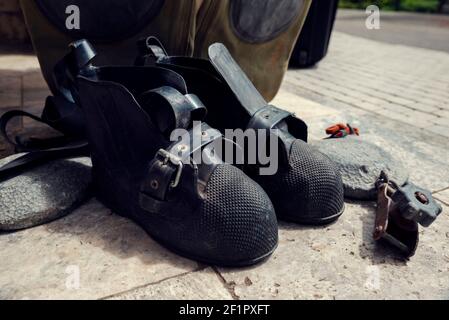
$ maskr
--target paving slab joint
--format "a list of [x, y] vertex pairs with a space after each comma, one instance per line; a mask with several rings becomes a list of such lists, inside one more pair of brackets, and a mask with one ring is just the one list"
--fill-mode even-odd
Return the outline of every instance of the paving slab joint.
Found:
[[226, 280], [220, 272], [216, 267], [211, 268], [213, 269], [221, 283], [222, 283], [224, 287], [229, 293], [232, 296], [233, 300], [240, 300], [240, 297], [236, 294], [235, 289], [236, 284], [233, 281], [231, 282], [226, 281]]
[[130, 289], [120, 292], [109, 295], [98, 299], [99, 300], [107, 300], [116, 297], [141, 289], [151, 286], [160, 284], [166, 281], [174, 279], [183, 277], [188, 275], [191, 274], [203, 271], [208, 268], [206, 267], [208, 266], [199, 266], [199, 267], [191, 271], [186, 272], [162, 279], [158, 281], [134, 287]]

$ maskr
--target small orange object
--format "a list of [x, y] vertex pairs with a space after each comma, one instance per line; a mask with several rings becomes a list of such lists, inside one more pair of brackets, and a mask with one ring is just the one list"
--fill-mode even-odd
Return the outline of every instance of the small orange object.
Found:
[[326, 134], [330, 135], [329, 139], [330, 138], [343, 138], [349, 135], [355, 135], [359, 136], [360, 132], [358, 128], [354, 128], [349, 124], [345, 124], [339, 123], [337, 124], [332, 126], [326, 129]]

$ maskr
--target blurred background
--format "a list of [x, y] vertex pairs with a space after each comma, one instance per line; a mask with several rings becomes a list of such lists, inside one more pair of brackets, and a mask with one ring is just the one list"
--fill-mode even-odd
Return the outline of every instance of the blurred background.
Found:
[[[376, 89], [386, 90], [388, 78], [383, 74], [395, 67], [401, 69], [398, 74], [405, 75], [417, 70], [417, 64], [406, 63], [405, 59], [400, 59], [400, 63], [395, 62], [396, 56], [387, 53], [398, 45], [407, 46], [406, 54], [416, 58], [419, 52], [413, 49], [428, 49], [439, 52], [449, 53], [449, 0], [315, 0], [291, 60], [291, 67], [302, 68], [295, 76], [301, 77], [301, 86], [295, 86], [295, 90], [305, 89], [300, 93], [310, 99], [315, 98], [310, 92], [317, 91], [320, 97], [324, 95], [323, 83], [331, 86], [337, 83], [345, 84], [351, 79], [344, 77], [336, 82], [334, 68], [348, 59], [348, 67], [361, 69], [364, 65], [371, 64], [384, 73], [376, 76]], [[18, 0], [0, 0], [0, 113], [14, 109], [21, 109], [39, 115], [49, 91], [41, 75], [38, 62], [33, 52], [30, 38], [28, 34]], [[438, 53], [427, 52], [418, 64], [422, 70], [431, 72], [429, 77], [437, 77], [436, 69], [443, 80], [446, 75], [441, 66], [441, 59], [437, 59]], [[373, 30], [366, 27], [367, 14], [366, 7], [373, 4], [381, 9], [379, 30]], [[442, 123], [433, 123], [432, 130], [447, 135], [446, 124], [449, 119], [449, 113]], [[424, 111], [429, 112], [430, 108], [434, 108], [436, 118], [446, 113], [445, 108], [435, 102], [436, 106], [431, 105]], [[0, 137], [0, 157], [8, 155], [13, 152]], [[17, 121], [12, 127], [21, 130], [25, 127], [29, 130], [35, 130], [32, 126]], [[387, 95], [387, 106], [377, 101], [383, 108], [391, 108], [391, 97], [402, 90], [398, 90]], [[316, 88], [311, 87], [313, 80], [318, 77], [319, 83]], [[363, 105], [359, 96], [354, 104], [359, 107]], [[396, 105], [391, 115], [397, 117], [398, 108]], [[362, 90], [345, 90], [344, 95]], [[415, 81], [423, 79], [423, 74], [417, 74]], [[444, 94], [445, 86], [438, 95], [444, 95], [445, 102], [448, 98]], [[395, 78], [395, 83], [401, 83], [406, 80]], [[329, 44], [333, 45], [333, 50], [328, 51]], [[331, 70], [325, 71], [328, 66], [332, 66]], [[361, 40], [375, 40], [368, 43]], [[435, 87], [435, 82], [427, 82]], [[430, 67], [434, 63], [439, 67]], [[370, 50], [371, 45], [376, 51]], [[356, 63], [362, 63], [359, 68]], [[380, 45], [394, 45], [389, 47]]]
[[[449, 0], [340, 0], [339, 4], [339, 8], [344, 9], [356, 9], [365, 10], [367, 6], [374, 4], [378, 6], [381, 10], [390, 11], [398, 11], [424, 13], [441, 14], [449, 14]], [[29, 44], [29, 39], [19, 5], [19, 0], [0, 0], [0, 45], [4, 46], [5, 42], [13, 43], [19, 46]]]
[[29, 43], [29, 38], [19, 4], [19, 0], [0, 0], [0, 45], [4, 46], [6, 42], [18, 44], [22, 43]]
[[383, 10], [406, 11], [415, 12], [438, 13], [449, 13], [449, 1], [445, 0], [379, 0], [375, 1], [371, 0], [340, 0], [340, 8], [355, 9], [364, 9], [368, 6], [374, 4], [378, 6]]
[[[165, 292], [190, 298], [209, 297], [210, 293], [201, 291], [204, 282], [229, 294], [230, 289], [242, 299], [274, 298], [279, 299], [447, 299], [449, 278], [449, 219], [441, 219], [423, 234], [421, 248], [411, 262], [403, 262], [375, 245], [372, 240], [374, 206], [351, 201], [348, 205], [345, 220], [326, 229], [324, 238], [321, 228], [295, 230], [287, 225], [283, 227], [284, 244], [279, 256], [255, 271], [221, 272], [219, 281], [214, 271], [201, 270], [186, 274], [191, 264], [171, 256], [134, 228], [95, 202], [59, 222], [14, 235], [2, 235], [0, 242], [0, 298], [100, 298], [117, 296], [120, 291], [132, 297], [150, 298]], [[360, 129], [363, 138], [381, 147], [410, 169], [411, 180], [432, 191], [435, 198], [445, 203], [446, 213], [449, 206], [449, 0], [385, 0], [381, 1], [339, 0], [315, 0], [293, 56], [294, 66], [286, 74], [280, 91], [273, 104], [296, 114], [308, 123], [311, 140], [317, 141], [325, 137], [325, 128], [339, 122], [348, 123]], [[18, 0], [0, 0], [0, 113], [18, 109], [39, 115], [50, 92], [42, 76], [37, 58], [34, 54], [21, 12]], [[85, 282], [83, 290], [64, 290], [66, 265], [81, 265]], [[46, 136], [48, 128], [39, 128], [24, 118], [11, 124], [10, 135]], [[382, 290], [366, 290], [366, 271], [373, 267], [382, 270]], [[368, 29], [366, 7], [373, 4], [380, 7], [380, 29]], [[13, 153], [13, 148], [0, 137], [0, 159]], [[303, 256], [305, 251], [309, 256], [292, 264], [292, 258]], [[192, 264], [192, 269], [197, 270], [197, 264]]]

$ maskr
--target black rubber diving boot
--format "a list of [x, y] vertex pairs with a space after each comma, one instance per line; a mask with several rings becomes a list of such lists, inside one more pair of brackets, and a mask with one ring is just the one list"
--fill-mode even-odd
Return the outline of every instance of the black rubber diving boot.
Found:
[[[141, 226], [155, 239], [180, 255], [209, 264], [234, 267], [251, 265], [262, 261], [271, 255], [277, 246], [278, 238], [277, 221], [273, 206], [269, 198], [261, 187], [236, 167], [225, 163], [211, 151], [217, 141], [226, 142], [220, 132], [203, 123], [197, 124], [194, 120], [202, 120], [206, 112], [204, 106], [197, 96], [188, 93], [186, 84], [182, 77], [174, 71], [157, 67], [93, 67], [90, 62], [94, 55], [79, 54], [83, 57], [76, 67], [79, 68], [74, 93], [85, 114], [88, 137], [93, 165], [93, 177], [96, 194], [100, 201], [120, 215], [131, 218]], [[88, 42], [82, 41], [72, 44], [72, 51], [81, 53], [90, 51]], [[174, 133], [177, 137], [174, 143], [169, 139]]]
[[[335, 222], [344, 211], [344, 191], [341, 177], [335, 165], [330, 159], [307, 144], [307, 125], [292, 114], [268, 104], [234, 60], [224, 45], [216, 43], [209, 48], [209, 60], [181, 57], [169, 57], [157, 39], [150, 37], [140, 43], [141, 56], [137, 59], [136, 64], [145, 65], [154, 64], [177, 72], [182, 75], [190, 89], [194, 93], [208, 106], [209, 112], [207, 118], [209, 124], [223, 132], [229, 129], [259, 129], [268, 131], [279, 141], [279, 167], [275, 175], [261, 175], [259, 170], [263, 167], [260, 163], [245, 166], [245, 172], [262, 186], [273, 202], [278, 218], [302, 224], [320, 225]], [[266, 150], [262, 150], [265, 155]]]

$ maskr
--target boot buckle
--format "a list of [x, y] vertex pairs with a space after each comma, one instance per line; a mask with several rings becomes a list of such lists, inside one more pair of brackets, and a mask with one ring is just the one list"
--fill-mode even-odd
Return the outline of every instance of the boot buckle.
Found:
[[174, 180], [170, 183], [170, 187], [172, 188], [176, 188], [178, 186], [181, 179], [183, 169], [183, 165], [182, 160], [171, 153], [163, 149], [160, 149], [157, 154], [158, 158], [159, 156], [163, 161], [163, 165], [169, 165], [169, 164], [173, 165], [177, 167], [176, 172], [176, 174]]

